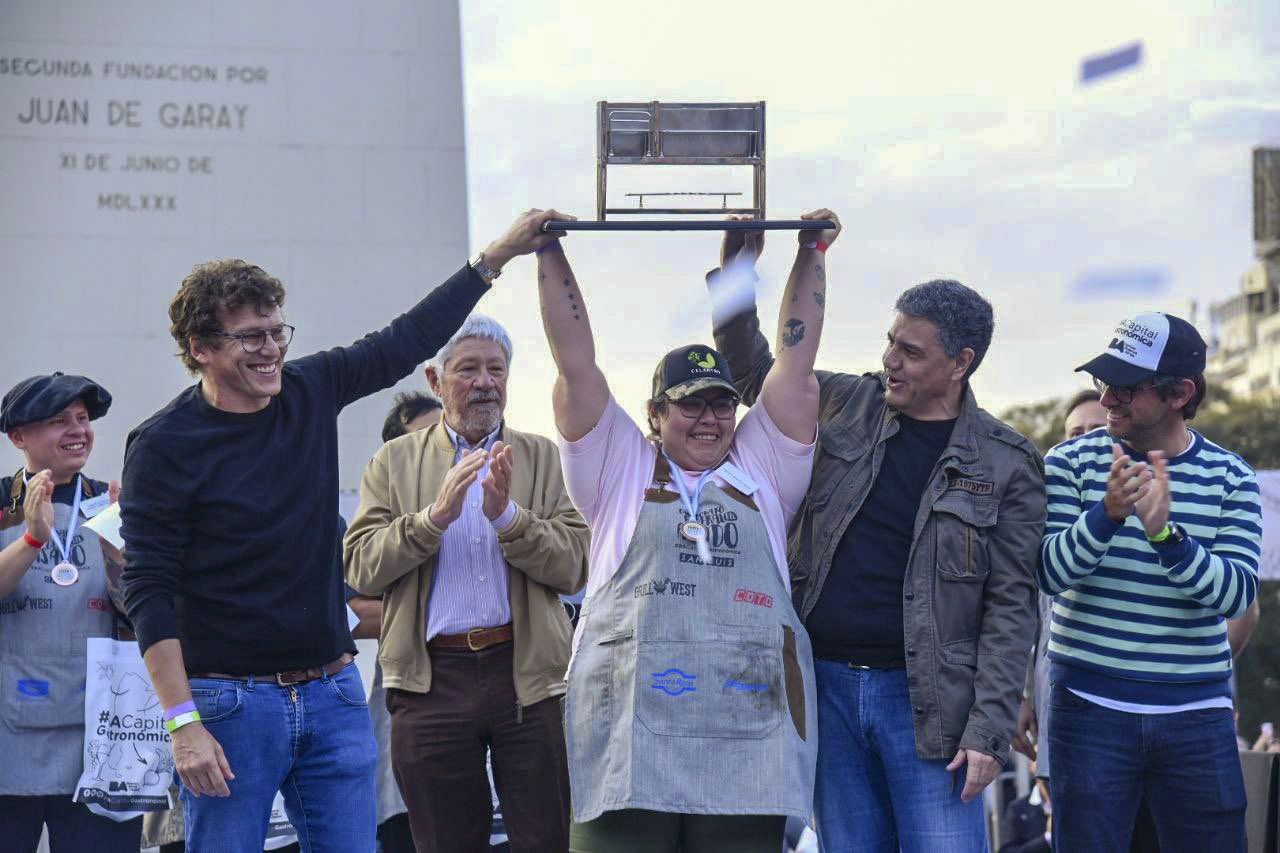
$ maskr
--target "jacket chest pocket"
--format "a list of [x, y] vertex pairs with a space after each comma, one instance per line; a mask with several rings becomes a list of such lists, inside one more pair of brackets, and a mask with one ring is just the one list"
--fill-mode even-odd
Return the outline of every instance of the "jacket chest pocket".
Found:
[[856, 439], [848, 429], [834, 424], [820, 426], [810, 492], [810, 502], [816, 508], [824, 508], [838, 488], [844, 483], [868, 475], [856, 463], [865, 457], [868, 451], [865, 445]]
[[979, 583], [985, 581], [990, 569], [987, 549], [989, 536], [997, 521], [998, 502], [994, 499], [970, 496], [966, 494], [946, 494], [932, 507], [936, 538], [936, 564], [938, 572], [944, 579]]

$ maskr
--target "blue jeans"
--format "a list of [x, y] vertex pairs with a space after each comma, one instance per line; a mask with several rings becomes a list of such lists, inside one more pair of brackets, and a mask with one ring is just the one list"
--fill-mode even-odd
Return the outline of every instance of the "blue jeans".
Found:
[[284, 689], [271, 681], [191, 678], [192, 695], [205, 727], [221, 746], [235, 778], [229, 782], [231, 797], [194, 796], [183, 786], [187, 853], [261, 853], [274, 794], [280, 790], [303, 853], [374, 853], [376, 846], [376, 806], [375, 777], [377, 750], [361, 678], [354, 662], [335, 675]]
[[860, 670], [838, 662], [816, 660], [819, 742], [815, 803], [820, 850], [826, 853], [975, 853], [987, 850], [982, 798], [967, 804], [960, 799], [965, 769], [950, 773], [945, 769], [950, 760], [924, 760], [917, 757], [912, 713], [905, 670]]
[[1244, 820], [1246, 800], [1231, 708], [1216, 708], [1168, 714], [1137, 714], [1108, 709], [1082, 698], [1056, 683], [1051, 689], [1051, 748], [1054, 756], [1050, 787], [1053, 810], [1053, 850], [1126, 853], [1129, 849], [1140, 797], [1145, 797], [1156, 826], [1162, 853], [1196, 852], [1233, 853], [1245, 850]]

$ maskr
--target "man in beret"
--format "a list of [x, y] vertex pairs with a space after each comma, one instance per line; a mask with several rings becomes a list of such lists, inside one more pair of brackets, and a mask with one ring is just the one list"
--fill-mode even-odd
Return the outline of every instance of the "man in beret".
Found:
[[0, 428], [24, 457], [24, 466], [12, 476], [0, 479], [0, 663], [0, 756], [0, 822], [5, 850], [35, 852], [44, 826], [48, 827], [51, 853], [86, 850], [137, 853], [142, 819], [120, 822], [96, 815], [71, 799], [82, 770], [86, 637], [111, 637], [116, 615], [108, 594], [104, 557], [98, 536], [83, 532], [81, 523], [107, 506], [117, 487], [82, 475], [95, 440], [91, 421], [108, 412], [111, 394], [87, 377], [56, 374], [25, 379], [7, 393], [0, 408]]

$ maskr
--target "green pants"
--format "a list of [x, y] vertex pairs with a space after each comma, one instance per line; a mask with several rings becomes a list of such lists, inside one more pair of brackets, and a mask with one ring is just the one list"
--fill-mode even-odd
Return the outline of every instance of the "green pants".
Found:
[[711, 815], [677, 814], [635, 809], [608, 812], [584, 824], [572, 823], [570, 835], [570, 853], [779, 853], [783, 844], [786, 821], [785, 816], [767, 815]]

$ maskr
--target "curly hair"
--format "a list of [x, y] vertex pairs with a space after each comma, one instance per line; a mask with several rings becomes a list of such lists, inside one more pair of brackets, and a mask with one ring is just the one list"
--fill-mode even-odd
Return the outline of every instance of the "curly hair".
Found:
[[180, 358], [192, 374], [200, 373], [200, 365], [191, 350], [191, 338], [195, 337], [211, 349], [218, 349], [224, 341], [214, 333], [221, 331], [223, 313], [232, 313], [250, 304], [259, 316], [266, 316], [284, 304], [285, 292], [281, 282], [257, 266], [238, 259], [212, 261], [196, 265], [184, 279], [169, 306], [170, 333], [178, 345]]

